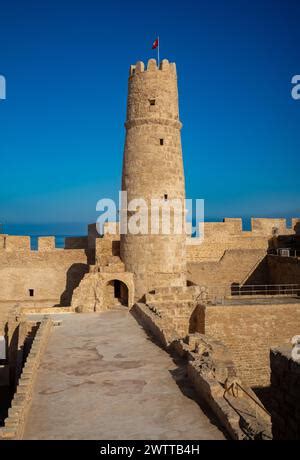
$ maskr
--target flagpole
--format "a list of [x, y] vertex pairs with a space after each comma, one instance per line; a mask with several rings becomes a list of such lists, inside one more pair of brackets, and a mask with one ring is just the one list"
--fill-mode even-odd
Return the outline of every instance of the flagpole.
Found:
[[158, 64], [157, 62], [159, 68], [159, 57], [160, 59], [159, 53], [160, 43], [160, 39], [158, 35]]

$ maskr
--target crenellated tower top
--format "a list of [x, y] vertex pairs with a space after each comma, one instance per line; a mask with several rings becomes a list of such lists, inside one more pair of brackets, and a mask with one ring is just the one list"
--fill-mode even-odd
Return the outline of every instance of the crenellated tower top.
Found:
[[170, 63], [167, 59], [163, 59], [160, 63], [158, 67], [156, 60], [157, 59], [149, 59], [147, 64], [147, 68], [145, 68], [145, 66], [144, 62], [140, 61], [138, 61], [135, 65], [131, 65], [129, 71], [129, 77], [132, 77], [137, 74], [144, 72], [155, 72], [157, 71], [168, 72], [174, 76], [176, 77], [177, 76], [176, 71], [176, 64], [174, 63]]
[[176, 67], [175, 63], [171, 63], [166, 59], [162, 60], [159, 67], [155, 59], [149, 59], [146, 70], [144, 63], [139, 61], [134, 65], [130, 65], [130, 71], [128, 85], [127, 116], [125, 125], [127, 129], [135, 125], [151, 121], [152, 122], [163, 123], [181, 128], [181, 124], [179, 120], [178, 95], [177, 78]]

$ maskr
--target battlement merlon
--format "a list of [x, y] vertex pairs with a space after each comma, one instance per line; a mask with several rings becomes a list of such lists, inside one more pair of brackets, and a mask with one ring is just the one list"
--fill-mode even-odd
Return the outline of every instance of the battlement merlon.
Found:
[[156, 60], [157, 59], [149, 59], [147, 64], [147, 68], [145, 70], [145, 65], [143, 61], [138, 61], [135, 65], [131, 65], [129, 71], [129, 77], [134, 77], [134, 76], [144, 72], [155, 72], [157, 71], [168, 72], [176, 78], [177, 78], [176, 65], [175, 63], [170, 63], [167, 59], [163, 59], [160, 63], [158, 67]]

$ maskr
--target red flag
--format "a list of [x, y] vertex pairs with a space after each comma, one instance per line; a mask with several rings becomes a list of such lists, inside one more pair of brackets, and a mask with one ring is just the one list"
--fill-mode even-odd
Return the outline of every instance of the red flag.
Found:
[[159, 43], [159, 40], [160, 39], [156, 38], [152, 45], [152, 49], [156, 49], [158, 47]]

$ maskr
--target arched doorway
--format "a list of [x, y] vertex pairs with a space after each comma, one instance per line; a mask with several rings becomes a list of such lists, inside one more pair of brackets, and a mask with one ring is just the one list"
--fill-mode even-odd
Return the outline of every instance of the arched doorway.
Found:
[[117, 306], [123, 306], [128, 307], [128, 289], [127, 285], [123, 282], [117, 279], [113, 279], [115, 280], [110, 280], [107, 284], [105, 290], [105, 303], [108, 308], [111, 308]]

